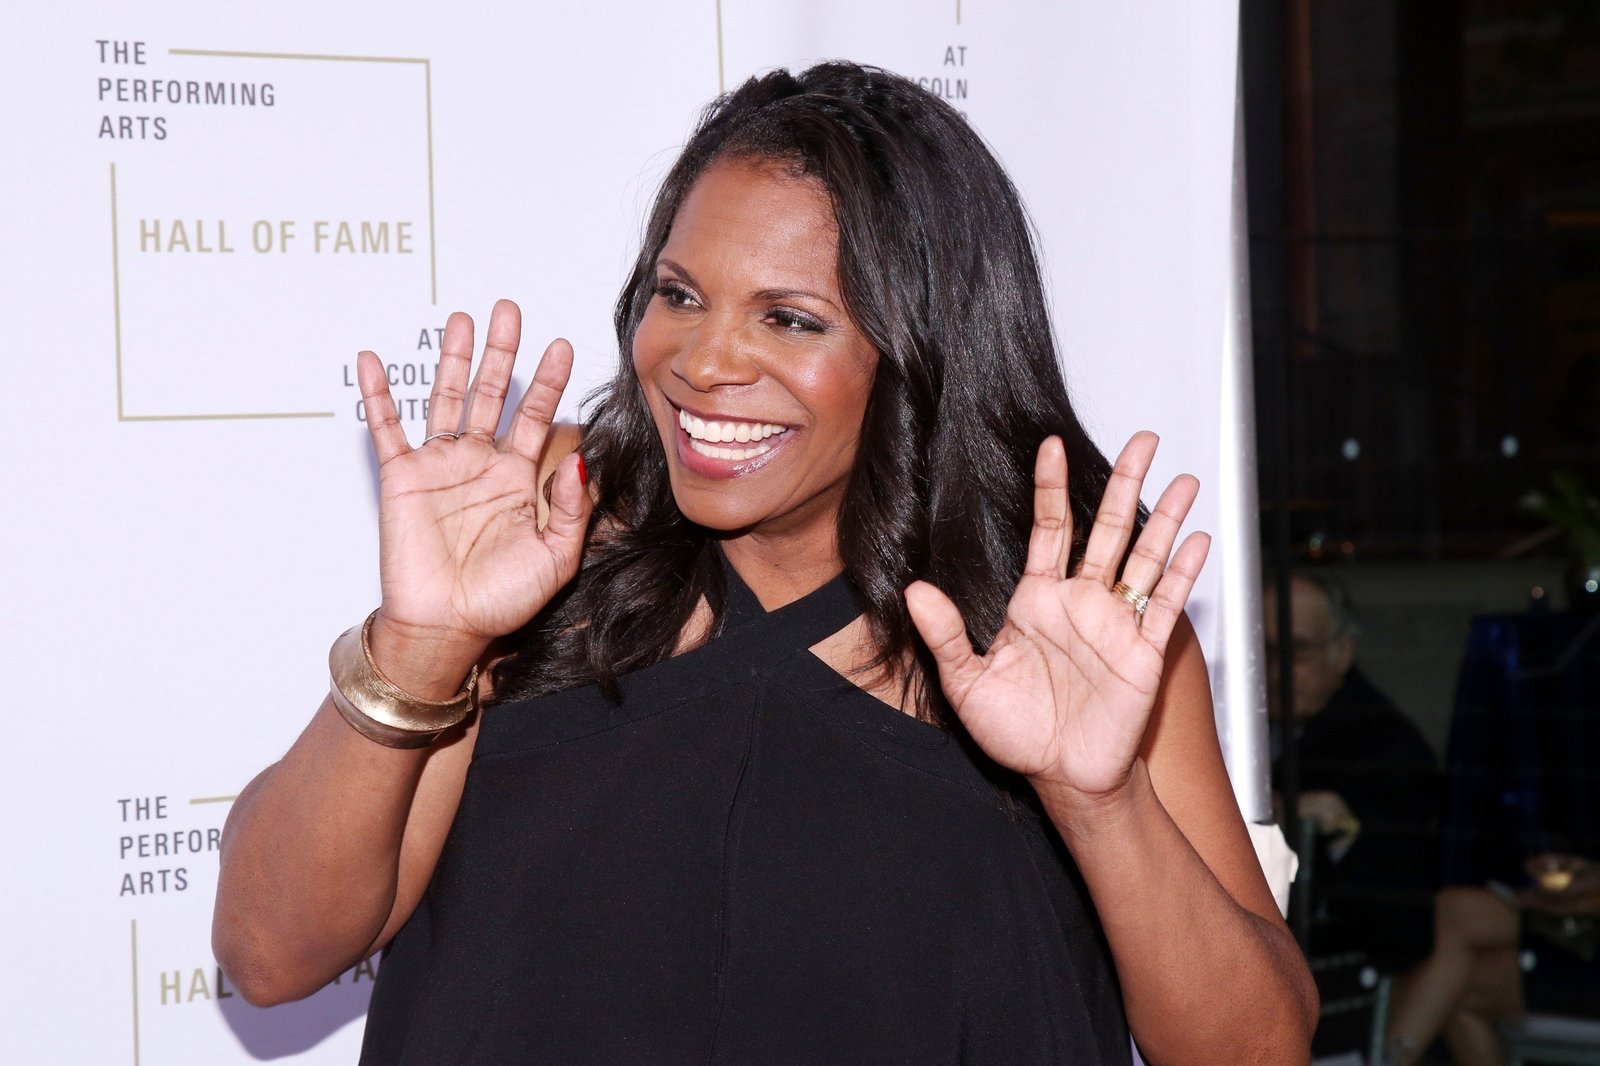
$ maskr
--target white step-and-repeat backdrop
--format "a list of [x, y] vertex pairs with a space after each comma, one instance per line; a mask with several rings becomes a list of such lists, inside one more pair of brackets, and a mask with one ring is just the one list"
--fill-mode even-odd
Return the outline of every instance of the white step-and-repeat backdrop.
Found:
[[[376, 602], [374, 483], [352, 361], [362, 346], [380, 352], [415, 435], [448, 311], [484, 315], [500, 295], [520, 301], [531, 348], [564, 334], [580, 355], [567, 413], [616, 358], [609, 315], [653, 190], [704, 102], [754, 72], [839, 55], [911, 75], [964, 111], [992, 143], [1029, 203], [1043, 240], [1058, 333], [1077, 404], [1107, 451], [1143, 426], [1163, 433], [1158, 478], [1188, 469], [1217, 487], [1238, 462], [1226, 429], [1236, 10], [1229, 0], [1130, 5], [1039, 0], [696, 0], [686, 3], [277, 4], [92, 3], [12, 5], [0, 81], [0, 304], [8, 331], [3, 477], [5, 768], [0, 777], [5, 943], [0, 992], [0, 1059], [8, 1063], [191, 1064], [353, 1061], [375, 968], [363, 964], [305, 1002], [263, 1011], [247, 1006], [219, 974], [208, 943], [219, 834], [233, 793], [288, 746], [324, 693], [327, 644]], [[1197, 591], [1195, 619], [1216, 660], [1227, 601], [1218, 564]], [[1193, 524], [1239, 540], [1224, 493], [1203, 494]]]

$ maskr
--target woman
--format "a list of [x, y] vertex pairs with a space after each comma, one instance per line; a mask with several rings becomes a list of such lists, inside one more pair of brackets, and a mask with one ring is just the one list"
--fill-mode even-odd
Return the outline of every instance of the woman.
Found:
[[[1441, 1034], [1457, 1066], [1498, 1066], [1506, 1061], [1497, 1023], [1522, 1015], [1528, 1008], [1522, 963], [1524, 931], [1534, 934], [1530, 942], [1541, 948], [1532, 976], [1538, 1011], [1593, 1017], [1596, 1010], [1594, 948], [1600, 905], [1600, 864], [1579, 855], [1544, 853], [1529, 859], [1525, 868], [1532, 885], [1520, 890], [1460, 885], [1444, 888], [1436, 898], [1434, 947], [1427, 959], [1397, 981], [1394, 1011], [1389, 1022], [1385, 1066], [1412, 1066]], [[1588, 967], [1579, 961], [1587, 953]]]
[[[291, 751], [240, 796], [225, 834], [214, 943], [229, 977], [255, 1003], [302, 997], [390, 941], [370, 1015], [363, 1061], [1128, 1061], [1128, 1031], [1152, 1063], [1306, 1061], [1316, 996], [1258, 869], [1221, 766], [1201, 654], [1181, 609], [1207, 549], [1203, 534], [1172, 547], [1198, 485], [1186, 476], [1166, 489], [1129, 552], [1155, 436], [1138, 434], [1110, 469], [1075, 421], [1058, 371], [1026, 221], [1005, 174], [956, 112], [899, 77], [843, 63], [756, 78], [711, 107], [662, 189], [617, 312], [621, 365], [576, 443], [549, 426], [572, 360], [565, 341], [550, 345], [503, 438], [495, 438], [521, 329], [514, 305], [497, 304], [471, 388], [472, 323], [450, 318], [423, 445], [406, 444], [373, 354], [358, 363], [380, 470], [382, 607], [334, 649], [336, 689]], [[426, 742], [475, 663], [497, 657], [488, 710]], [[388, 734], [357, 704], [380, 673], [393, 700]]]

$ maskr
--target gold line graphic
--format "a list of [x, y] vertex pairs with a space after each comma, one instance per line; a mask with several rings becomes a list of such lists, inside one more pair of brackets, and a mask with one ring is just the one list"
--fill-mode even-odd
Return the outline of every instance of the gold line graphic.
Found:
[[209, 413], [166, 415], [127, 415], [119, 416], [119, 422], [167, 422], [256, 420], [328, 418], [335, 418], [335, 412], [325, 411], [323, 412], [260, 412], [238, 413]]
[[120, 256], [118, 234], [116, 164], [110, 163], [110, 173], [114, 311], [114, 337], [116, 360], [116, 386], [117, 418], [118, 422], [158, 422], [320, 418], [335, 418], [334, 412], [289, 412], [156, 415], [127, 415], [124, 410], [120, 301]]
[[248, 58], [319, 61], [362, 62], [404, 64], [426, 64], [430, 60], [419, 57], [392, 57], [299, 53], [277, 53], [254, 51], [183, 49], [168, 49], [168, 54], [177, 55], [234, 58]]
[[136, 919], [131, 919], [132, 979], [133, 1033], [133, 1060], [134, 1066], [139, 1066], [140, 1060], [138, 985], [137, 934], [137, 924]]
[[431, 103], [431, 59], [418, 57], [396, 57], [216, 50], [168, 48], [169, 55], [247, 59], [261, 59], [421, 65], [424, 69], [427, 119], [427, 150], [430, 251], [430, 288], [432, 305], [437, 305], [436, 256], [434, 246], [435, 225], [434, 212], [434, 182]]
[[189, 800], [190, 805], [224, 803], [231, 803], [237, 799], [236, 795], [193, 798]]
[[111, 229], [113, 260], [114, 326], [114, 341], [115, 347], [117, 416], [119, 421], [124, 419], [120, 303], [120, 258], [118, 242], [118, 221], [116, 187], [116, 164], [112, 161], [110, 168], [111, 214]]
[[716, 0], [717, 67], [718, 77], [717, 82], [719, 95], [725, 92], [723, 34], [722, 9], [722, 0]]
[[437, 286], [434, 189], [431, 88], [431, 61], [424, 60], [427, 147], [430, 268], [430, 305], [437, 306]]

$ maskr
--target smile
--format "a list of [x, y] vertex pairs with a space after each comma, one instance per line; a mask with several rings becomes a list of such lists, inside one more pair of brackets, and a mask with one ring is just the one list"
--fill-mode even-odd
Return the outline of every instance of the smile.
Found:
[[728, 420], [705, 420], [679, 408], [678, 415], [679, 427], [687, 434], [689, 447], [695, 452], [706, 457], [732, 462], [740, 462], [755, 458], [769, 452], [778, 441], [770, 440], [787, 432], [789, 427], [768, 423]]

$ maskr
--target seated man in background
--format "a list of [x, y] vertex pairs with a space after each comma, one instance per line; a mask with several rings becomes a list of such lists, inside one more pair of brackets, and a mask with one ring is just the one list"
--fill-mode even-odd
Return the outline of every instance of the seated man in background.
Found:
[[1299, 819], [1315, 824], [1319, 837], [1313, 877], [1311, 955], [1361, 950], [1382, 973], [1398, 974], [1426, 958], [1432, 946], [1432, 899], [1437, 886], [1439, 801], [1442, 787], [1435, 755], [1418, 728], [1366, 679], [1354, 663], [1358, 633], [1343, 587], [1325, 576], [1295, 574], [1290, 583], [1294, 705], [1287, 719], [1277, 701], [1277, 590], [1270, 583], [1264, 593], [1264, 616], [1269, 664], [1269, 713], [1272, 720], [1275, 788], [1281, 790], [1281, 754], [1286, 744], [1295, 743], [1300, 765]]

